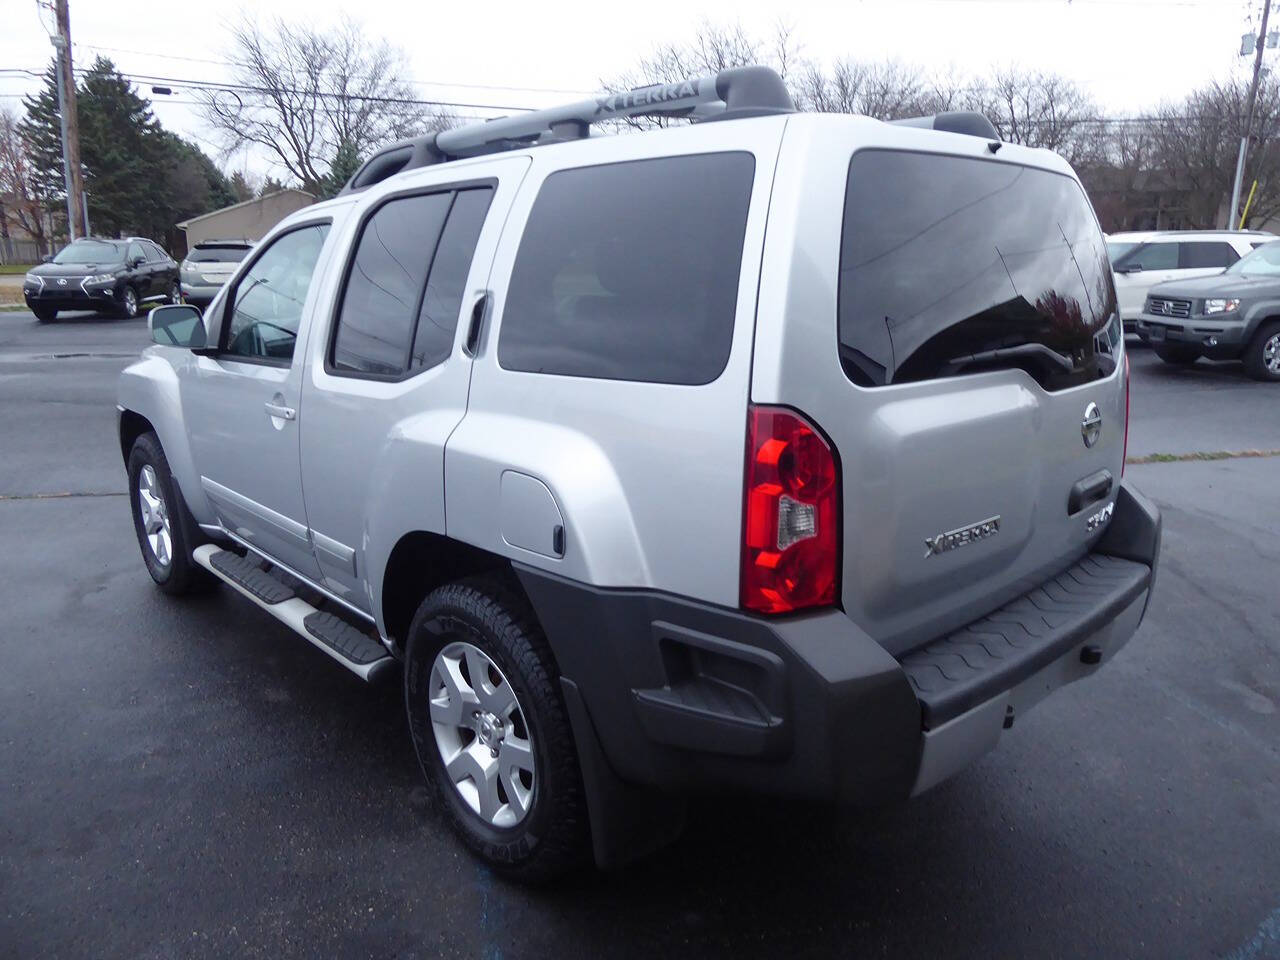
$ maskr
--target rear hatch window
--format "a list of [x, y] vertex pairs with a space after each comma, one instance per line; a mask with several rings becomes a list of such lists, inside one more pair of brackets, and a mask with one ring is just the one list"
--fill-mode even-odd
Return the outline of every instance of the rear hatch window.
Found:
[[853, 155], [848, 174], [841, 253], [838, 320], [840, 360], [848, 377], [859, 386], [874, 387], [1016, 367], [1024, 370], [1050, 392], [1109, 376], [1116, 368], [1120, 326], [1110, 265], [1100, 229], [1080, 185], [1065, 175], [1005, 162], [890, 150], [864, 150]]
[[217, 262], [230, 263], [239, 263], [245, 256], [250, 248], [242, 246], [222, 246], [218, 247], [197, 247], [191, 250], [187, 258], [190, 262], [213, 263]]

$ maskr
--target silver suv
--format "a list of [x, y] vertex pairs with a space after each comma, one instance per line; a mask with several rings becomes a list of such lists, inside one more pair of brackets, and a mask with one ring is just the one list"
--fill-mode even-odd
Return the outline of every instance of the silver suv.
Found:
[[[291, 215], [257, 246], [203, 315], [186, 305], [152, 311], [153, 345], [119, 383], [120, 431], [138, 540], [151, 577], [173, 595], [224, 582], [360, 677], [373, 681], [401, 662], [410, 730], [423, 770], [462, 839], [490, 863], [528, 880], [557, 874], [588, 857], [615, 865], [675, 836], [687, 794], [741, 790], [875, 804], [920, 794], [983, 754], [1041, 697], [1096, 670], [1130, 638], [1145, 613], [1159, 551], [1160, 514], [1122, 478], [1127, 430], [1128, 368], [1103, 235], [1074, 173], [1057, 155], [1000, 142], [983, 117], [951, 114], [891, 125], [862, 117], [795, 113], [777, 76], [753, 67], [464, 128], [392, 147], [370, 159], [339, 197]], [[660, 112], [703, 121], [635, 135], [589, 137], [592, 122]]]

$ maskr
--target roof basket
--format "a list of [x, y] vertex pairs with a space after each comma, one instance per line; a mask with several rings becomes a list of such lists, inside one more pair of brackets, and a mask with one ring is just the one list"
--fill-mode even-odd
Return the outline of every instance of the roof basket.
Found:
[[999, 141], [1000, 137], [994, 126], [988, 118], [981, 113], [957, 111], [955, 112], [944, 112], [929, 116], [916, 117], [890, 121], [892, 124], [924, 128], [973, 136], [992, 141]]
[[454, 159], [588, 137], [590, 125], [633, 116], [682, 116], [697, 119], [726, 119], [794, 112], [794, 105], [781, 78], [770, 68], [754, 66], [723, 70], [714, 76], [636, 88], [622, 93], [600, 95], [584, 101], [507, 117], [501, 117], [394, 144], [379, 151], [367, 160], [344, 187], [342, 194], [352, 193], [382, 181], [402, 171]]

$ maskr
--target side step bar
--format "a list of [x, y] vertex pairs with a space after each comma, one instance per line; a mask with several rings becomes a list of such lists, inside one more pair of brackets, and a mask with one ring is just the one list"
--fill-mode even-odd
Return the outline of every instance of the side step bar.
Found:
[[393, 663], [394, 659], [382, 644], [332, 614], [320, 610], [296, 595], [293, 590], [258, 567], [254, 561], [212, 544], [205, 544], [195, 549], [193, 556], [196, 562], [256, 604], [362, 679], [371, 682]]

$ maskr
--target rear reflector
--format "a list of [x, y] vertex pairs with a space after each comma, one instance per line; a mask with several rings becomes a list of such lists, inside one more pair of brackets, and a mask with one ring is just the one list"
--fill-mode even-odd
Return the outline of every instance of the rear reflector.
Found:
[[1130, 407], [1130, 364], [1127, 350], [1126, 350], [1124, 360], [1125, 417], [1123, 450], [1121, 470], [1121, 475], [1123, 478], [1127, 454], [1127, 450], [1129, 431]]
[[833, 450], [820, 433], [800, 415], [784, 408], [751, 406], [748, 415], [741, 581], [741, 606], [766, 614], [781, 614], [808, 607], [828, 605], [836, 602], [839, 559], [838, 534], [838, 474]]

